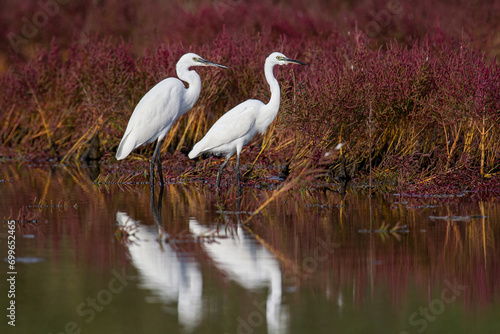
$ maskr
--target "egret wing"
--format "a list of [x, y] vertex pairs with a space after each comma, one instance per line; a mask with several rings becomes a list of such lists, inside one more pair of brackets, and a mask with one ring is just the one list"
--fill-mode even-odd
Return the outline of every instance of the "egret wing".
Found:
[[146, 143], [153, 142], [160, 136], [165, 136], [174, 121], [182, 115], [182, 95], [184, 87], [183, 83], [179, 80], [174, 78], [169, 78], [162, 81], [152, 88], [139, 102], [131, 116], [125, 132], [117, 151], [117, 158], [122, 159], [129, 155], [132, 150]]
[[135, 132], [138, 146], [139, 145], [156, 140], [160, 133], [168, 131], [173, 122], [180, 116], [181, 101], [184, 85], [177, 79], [170, 78], [164, 80], [151, 89], [139, 102], [132, 115], [126, 132]]
[[255, 116], [255, 108], [253, 104], [249, 103], [243, 103], [232, 109], [221, 117], [211, 128], [204, 137], [197, 145], [201, 143], [201, 148], [200, 153], [204, 151], [211, 151], [221, 146], [230, 144], [246, 135], [254, 129], [256, 117]]

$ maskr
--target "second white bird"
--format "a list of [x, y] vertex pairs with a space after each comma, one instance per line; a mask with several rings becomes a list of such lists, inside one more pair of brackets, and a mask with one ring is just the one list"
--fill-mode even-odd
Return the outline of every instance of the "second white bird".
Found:
[[291, 63], [306, 65], [305, 63], [288, 58], [280, 52], [275, 52], [266, 58], [264, 69], [266, 79], [270, 87], [271, 95], [270, 101], [266, 104], [258, 100], [250, 99], [238, 105], [223, 115], [210, 129], [207, 133], [193, 148], [188, 157], [192, 159], [203, 153], [208, 152], [219, 154], [225, 154], [226, 158], [220, 167], [218, 173], [216, 187], [218, 190], [223, 170], [229, 160], [235, 153], [237, 154], [236, 169], [237, 182], [239, 185], [240, 179], [239, 165], [240, 159], [240, 154], [244, 145], [248, 143], [257, 133], [263, 134], [268, 127], [273, 121], [278, 113], [280, 102], [280, 88], [278, 82], [274, 76], [273, 69], [275, 65], [285, 65]]

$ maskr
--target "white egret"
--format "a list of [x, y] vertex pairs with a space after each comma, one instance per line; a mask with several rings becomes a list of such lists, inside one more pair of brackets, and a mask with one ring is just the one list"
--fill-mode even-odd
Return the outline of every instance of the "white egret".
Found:
[[[193, 53], [187, 53], [180, 58], [176, 65], [176, 71], [179, 79], [173, 77], [162, 80], [144, 95], [132, 113], [123, 137], [117, 150], [116, 159], [121, 160], [125, 158], [136, 148], [148, 143], [157, 142], [150, 164], [151, 187], [154, 183], [154, 170], [156, 162], [161, 185], [164, 183], [162, 174], [160, 154], [162, 141], [175, 121], [194, 106], [199, 97], [201, 89], [201, 77], [193, 70], [189, 68], [193, 66], [212, 66], [224, 68], [228, 67], [204, 59]], [[183, 81], [188, 84], [187, 89]]]
[[216, 189], [219, 188], [221, 178], [223, 170], [228, 161], [235, 153], [237, 154], [236, 169], [237, 182], [239, 185], [240, 179], [239, 164], [240, 158], [240, 154], [244, 145], [248, 143], [257, 133], [263, 134], [268, 127], [274, 120], [278, 112], [280, 104], [280, 87], [273, 73], [273, 69], [275, 65], [285, 65], [291, 63], [306, 65], [305, 63], [288, 58], [280, 52], [275, 52], [266, 58], [264, 67], [265, 77], [269, 85], [271, 93], [270, 101], [266, 104], [258, 100], [250, 99], [238, 105], [226, 113], [214, 124], [203, 138], [196, 144], [188, 155], [190, 159], [194, 158], [205, 152], [209, 152], [217, 154], [225, 154], [226, 158], [219, 169], [217, 177]]

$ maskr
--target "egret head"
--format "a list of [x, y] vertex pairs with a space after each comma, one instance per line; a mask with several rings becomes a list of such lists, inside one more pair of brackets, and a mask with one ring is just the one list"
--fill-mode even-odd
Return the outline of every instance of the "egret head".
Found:
[[307, 65], [307, 64], [297, 60], [291, 59], [287, 57], [283, 54], [278, 52], [273, 52], [266, 60], [266, 62], [269, 62], [276, 65], [286, 65], [291, 63], [303, 65]]
[[194, 66], [213, 66], [222, 68], [226, 68], [228, 67], [209, 61], [204, 59], [198, 55], [193, 53], [187, 53], [180, 58], [177, 64], [177, 66], [189, 67]]

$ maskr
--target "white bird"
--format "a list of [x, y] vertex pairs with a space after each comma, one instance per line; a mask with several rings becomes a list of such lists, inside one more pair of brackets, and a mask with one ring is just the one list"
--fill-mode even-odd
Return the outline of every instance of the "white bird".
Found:
[[[175, 121], [194, 106], [199, 97], [201, 89], [201, 83], [200, 76], [193, 70], [188, 69], [193, 66], [212, 66], [226, 68], [227, 67], [204, 59], [193, 53], [187, 53], [180, 58], [176, 65], [176, 71], [179, 79], [171, 77], [163, 80], [156, 85], [144, 95], [137, 105], [131, 116], [124, 134], [116, 153], [116, 159], [121, 160], [125, 158], [136, 148], [145, 144], [157, 141], [156, 147], [150, 163], [151, 185], [153, 187], [154, 179], [154, 167], [156, 162], [161, 185], [163, 185], [163, 179], [160, 155], [162, 141]], [[188, 87], [186, 88], [183, 80], [187, 83]]]
[[250, 99], [238, 105], [223, 115], [210, 129], [204, 137], [196, 144], [188, 155], [190, 159], [194, 158], [205, 152], [210, 152], [216, 154], [225, 154], [226, 158], [219, 169], [217, 177], [216, 189], [219, 188], [221, 178], [223, 170], [228, 161], [235, 153], [237, 154], [236, 169], [237, 182], [239, 185], [240, 179], [239, 164], [240, 158], [240, 154], [244, 145], [248, 143], [257, 133], [263, 134], [268, 127], [274, 120], [278, 112], [280, 104], [280, 88], [278, 82], [274, 76], [273, 69], [275, 65], [284, 65], [291, 63], [306, 65], [305, 63], [288, 58], [280, 52], [275, 52], [266, 58], [264, 67], [265, 77], [269, 85], [271, 93], [270, 101], [266, 104], [258, 100]]

